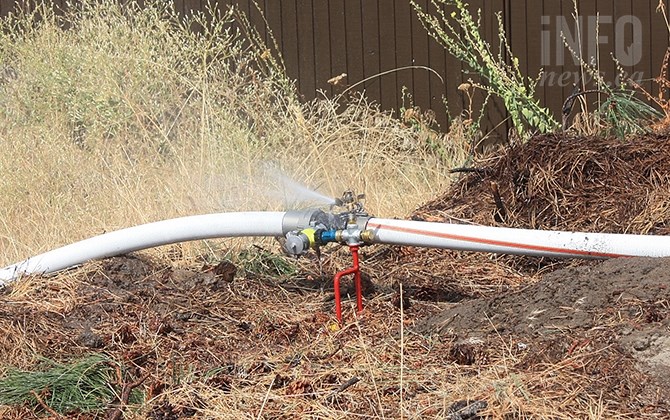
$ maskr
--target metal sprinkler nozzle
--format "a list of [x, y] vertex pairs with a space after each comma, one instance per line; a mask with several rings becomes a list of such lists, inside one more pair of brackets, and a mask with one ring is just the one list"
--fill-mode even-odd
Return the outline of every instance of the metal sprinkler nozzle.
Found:
[[[348, 246], [351, 252], [353, 261], [352, 267], [336, 274], [334, 278], [335, 308], [338, 321], [342, 323], [341, 298], [339, 286], [341, 277], [346, 275], [353, 274], [356, 288], [357, 307], [359, 312], [363, 310], [362, 302], [361, 277], [358, 252], [360, 246], [372, 243], [374, 232], [364, 229], [371, 217], [365, 210], [362, 202], [364, 194], [356, 194], [352, 191], [345, 191], [341, 198], [336, 199], [329, 212], [325, 212], [319, 209], [311, 209], [300, 211], [288, 212], [284, 222], [285, 241], [282, 249], [289, 255], [296, 257], [303, 255], [311, 249], [319, 251], [320, 247], [332, 243], [337, 243]], [[344, 210], [339, 213], [335, 211], [338, 207]]]
[[[334, 242], [346, 245], [360, 245], [371, 242], [371, 233], [364, 233], [364, 227], [370, 218], [365, 210], [361, 201], [364, 197], [363, 193], [356, 195], [353, 191], [345, 191], [341, 198], [336, 199], [329, 212], [325, 212], [320, 209], [311, 209], [288, 212], [284, 220], [283, 230], [285, 235], [284, 250], [290, 256], [300, 256], [312, 249], [317, 249], [321, 246]], [[338, 207], [344, 210], [340, 212], [335, 211]]]
[[334, 207], [341, 207], [346, 208], [348, 213], [358, 214], [365, 213], [362, 201], [365, 199], [365, 194], [355, 194], [352, 190], [348, 190], [343, 193], [342, 198], [336, 198], [335, 203], [331, 205], [331, 212]]

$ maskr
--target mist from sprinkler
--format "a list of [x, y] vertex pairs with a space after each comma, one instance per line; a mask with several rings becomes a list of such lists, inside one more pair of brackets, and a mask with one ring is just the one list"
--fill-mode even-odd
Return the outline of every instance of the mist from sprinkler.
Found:
[[267, 162], [263, 168], [266, 175], [276, 181], [278, 185], [277, 189], [273, 189], [269, 191], [269, 195], [276, 199], [282, 200], [284, 204], [288, 209], [299, 203], [310, 203], [326, 205], [334, 205], [337, 200], [315, 191], [291, 178], [275, 165]]

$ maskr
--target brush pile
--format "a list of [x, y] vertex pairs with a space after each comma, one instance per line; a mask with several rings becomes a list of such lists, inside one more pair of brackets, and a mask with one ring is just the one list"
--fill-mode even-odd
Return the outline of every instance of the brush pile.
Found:
[[[547, 135], [535, 137], [525, 144], [512, 145], [507, 151], [479, 161], [473, 168], [458, 169], [466, 174], [444, 194], [414, 211], [410, 218], [434, 222], [465, 223], [517, 228], [615, 233], [667, 235], [670, 231], [670, 154], [667, 136], [642, 136], [624, 141], [612, 138]], [[435, 288], [451, 290], [454, 297], [479, 296], [502, 291], [537, 277], [542, 273], [570, 265], [589, 264], [583, 261], [541, 259], [519, 256], [496, 256], [443, 250], [403, 248], [394, 253], [394, 263], [421, 290]]]
[[535, 229], [568, 230], [615, 233], [670, 234], [670, 151], [668, 147], [669, 136], [644, 136], [625, 141], [610, 138], [592, 137], [567, 137], [555, 135], [533, 137], [529, 143], [512, 146], [508, 152], [482, 162], [482, 166], [475, 168], [446, 194], [421, 207], [413, 214], [414, 218], [429, 220], [463, 219], [480, 224]]
[[[514, 352], [532, 343], [533, 355], [523, 356], [515, 367], [523, 370], [543, 365], [568, 366], [575, 362], [587, 388], [599, 388], [627, 409], [641, 403], [649, 416], [663, 416], [670, 408], [668, 396], [663, 390], [670, 367], [667, 361], [670, 356], [670, 308], [669, 279], [664, 275], [669, 259], [633, 258], [605, 262], [556, 260], [404, 247], [394, 252], [394, 263], [403, 274], [412, 298], [419, 299], [415, 291], [434, 290], [451, 291], [452, 305], [446, 305], [444, 310], [415, 324], [415, 333], [457, 337], [452, 351], [465, 360], [480, 359], [497, 343], [517, 343]], [[475, 167], [458, 171], [467, 173], [443, 195], [419, 208], [410, 216], [414, 219], [435, 222], [467, 223], [516, 228], [659, 235], [670, 235], [670, 152], [667, 135], [647, 135], [623, 141], [609, 138], [549, 135], [535, 137], [525, 144], [513, 145], [505, 152], [479, 162]], [[574, 372], [556, 376], [565, 386]]]

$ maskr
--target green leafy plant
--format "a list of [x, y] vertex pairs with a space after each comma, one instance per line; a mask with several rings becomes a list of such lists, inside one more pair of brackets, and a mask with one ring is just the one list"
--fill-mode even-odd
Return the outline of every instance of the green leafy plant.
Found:
[[[430, 0], [435, 12], [431, 14], [416, 3], [412, 2], [421, 22], [430, 35], [442, 45], [449, 53], [463, 62], [482, 79], [480, 83], [473, 83], [472, 85], [500, 98], [509, 113], [514, 127], [520, 135], [526, 136], [535, 132], [549, 132], [559, 128], [559, 124], [548, 109], [540, 105], [534, 94], [537, 81], [525, 77], [520, 70], [518, 58], [513, 56], [504, 28], [501, 14], [497, 13], [499, 39], [500, 43], [498, 52], [493, 52], [491, 46], [480, 33], [481, 23], [481, 10], [478, 10], [476, 17], [468, 10], [468, 4], [460, 0]], [[456, 8], [451, 14], [447, 15], [444, 11], [445, 6]]]

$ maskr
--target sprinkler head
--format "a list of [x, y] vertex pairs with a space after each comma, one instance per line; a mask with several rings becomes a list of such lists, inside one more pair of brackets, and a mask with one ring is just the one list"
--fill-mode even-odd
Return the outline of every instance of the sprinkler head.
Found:
[[350, 190], [346, 190], [343, 194], [341, 198], [336, 198], [335, 203], [330, 206], [331, 211], [336, 207], [341, 207], [346, 209], [348, 213], [361, 214], [365, 214], [364, 207], [361, 201], [365, 199], [365, 194], [355, 194], [355, 192]]

